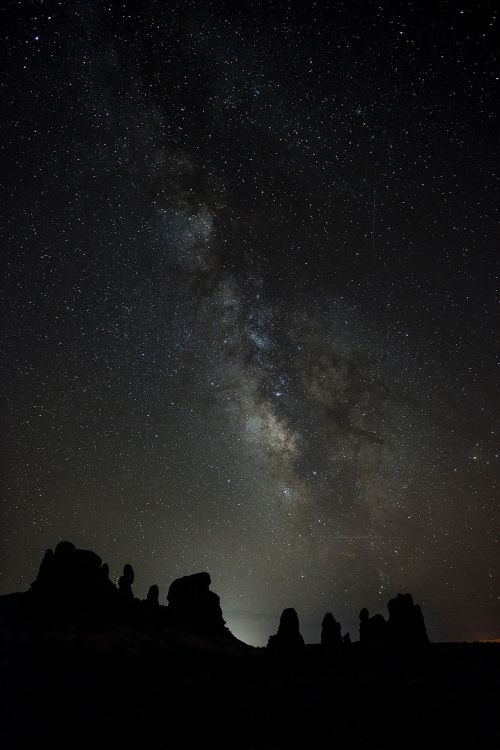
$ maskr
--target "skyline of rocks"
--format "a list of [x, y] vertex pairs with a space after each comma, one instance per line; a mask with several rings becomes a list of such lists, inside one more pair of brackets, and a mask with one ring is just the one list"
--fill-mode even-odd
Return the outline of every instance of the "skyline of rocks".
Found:
[[[37, 618], [108, 620], [115, 622], [132, 622], [138, 625], [153, 624], [206, 637], [222, 638], [235, 643], [241, 643], [226, 626], [218, 595], [210, 590], [211, 580], [209, 573], [201, 572], [176, 578], [169, 586], [165, 604], [160, 603], [158, 584], [152, 584], [144, 601], [135, 597], [133, 591], [135, 575], [131, 563], [126, 563], [116, 585], [109, 579], [109, 566], [93, 551], [78, 548], [69, 541], [61, 541], [53, 549], [48, 549], [43, 556], [37, 576], [26, 592], [10, 594], [0, 597], [0, 610], [5, 614], [23, 618], [31, 616]], [[368, 610], [364, 608], [360, 611], [359, 643], [369, 646], [420, 646], [429, 642], [422, 611], [409, 593], [400, 593], [387, 604], [389, 615], [387, 621], [380, 613], [370, 617]], [[277, 632], [269, 635], [268, 648], [275, 651], [298, 650], [306, 644], [301, 634], [298, 614], [293, 607], [283, 609]], [[320, 642], [324, 648], [333, 651], [349, 646], [352, 639], [349, 631], [342, 636], [342, 626], [330, 611], [323, 618]]]

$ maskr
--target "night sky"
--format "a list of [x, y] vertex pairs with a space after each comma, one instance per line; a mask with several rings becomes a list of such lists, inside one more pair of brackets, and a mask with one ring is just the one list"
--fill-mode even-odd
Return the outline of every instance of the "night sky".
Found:
[[3, 3], [1, 100], [2, 104], [2, 418], [1, 593], [25, 589], [33, 581], [43, 550], [66, 538], [101, 555], [115, 581], [126, 561], [135, 567], [137, 596], [157, 582], [162, 603], [172, 579], [207, 569], [232, 632], [251, 643], [265, 643], [285, 606], [297, 608], [305, 640], [318, 641], [322, 615], [330, 609], [355, 638], [360, 607], [384, 613], [387, 599], [408, 590], [423, 607], [431, 639], [456, 640], [500, 637], [500, 503], [496, 484], [498, 415], [495, 306], [498, 237], [499, 177], [497, 26], [494, 2], [251, 2], [137, 2], [27, 1]]

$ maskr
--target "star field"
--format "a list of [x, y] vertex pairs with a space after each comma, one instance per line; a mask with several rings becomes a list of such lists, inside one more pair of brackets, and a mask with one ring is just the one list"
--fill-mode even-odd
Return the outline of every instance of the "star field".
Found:
[[497, 367], [498, 125], [497, 21], [494, 3], [412, 2], [254, 3], [242, 10], [227, 2], [80, 2], [8, 2], [4, 14], [2, 245], [4, 249], [2, 360], [3, 443], [1, 592], [23, 589], [32, 581], [43, 550], [63, 538], [99, 552], [117, 578], [125, 561], [135, 566], [137, 596], [158, 582], [161, 601], [174, 577], [208, 569], [232, 632], [251, 643], [265, 643], [285, 605], [297, 608], [306, 640], [318, 640], [322, 615], [330, 609], [355, 638], [360, 607], [380, 612], [398, 591], [410, 591], [423, 606], [431, 638], [446, 640], [497, 637], [500, 620]]

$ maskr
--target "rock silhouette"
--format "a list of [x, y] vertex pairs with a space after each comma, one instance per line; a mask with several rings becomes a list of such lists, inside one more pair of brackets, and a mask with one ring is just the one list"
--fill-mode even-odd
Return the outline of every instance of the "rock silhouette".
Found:
[[417, 647], [428, 643], [429, 641], [422, 612], [420, 606], [415, 604], [411, 594], [399, 594], [388, 602], [389, 618], [387, 622], [380, 613], [370, 618], [367, 608], [363, 608], [360, 613], [360, 642], [366, 644]]
[[[31, 608], [16, 609], [18, 601], [33, 602], [34, 591], [0, 596], [0, 662], [2, 666], [0, 748], [41, 747], [81, 749], [108, 747], [135, 747], [147, 750], [163, 748], [229, 748], [281, 750], [335, 746], [350, 748], [406, 748], [463, 747], [465, 738], [472, 747], [498, 747], [498, 723], [500, 648], [497, 644], [432, 644], [423, 657], [420, 649], [401, 649], [389, 643], [381, 650], [354, 643], [337, 654], [318, 644], [303, 645], [296, 610], [286, 609], [268, 650], [245, 647], [229, 636], [206, 637], [172, 627], [168, 606], [124, 599], [110, 583], [116, 608], [111, 619], [86, 621], [80, 610], [74, 619], [37, 620]], [[193, 607], [207, 594], [209, 575], [199, 574], [176, 583], [170, 599], [185, 616], [187, 599]], [[39, 582], [40, 591], [54, 580], [52, 553], [46, 556]], [[338, 634], [337, 625], [328, 617], [323, 631]], [[396, 612], [411, 610], [397, 597]], [[156, 601], [157, 587], [153, 586], [148, 601]], [[94, 559], [89, 568], [99, 571]], [[391, 620], [398, 620], [391, 605]], [[361, 621], [370, 620], [367, 610]]]
[[379, 645], [384, 645], [387, 641], [387, 623], [383, 616], [379, 614], [370, 617], [369, 612], [367, 608], [363, 608], [359, 613], [360, 624], [359, 628], [360, 642], [364, 644]]
[[415, 646], [427, 644], [429, 640], [428, 637], [422, 612], [419, 605], [414, 604], [411, 594], [407, 593], [405, 594], [399, 594], [388, 602], [389, 619], [387, 624], [388, 630], [388, 636], [391, 643], [396, 645]]
[[126, 564], [116, 586], [109, 580], [109, 567], [92, 551], [78, 549], [71, 542], [63, 541], [58, 544], [54, 551], [47, 550], [42, 560], [37, 577], [27, 592], [0, 596], [0, 614], [16, 621], [30, 620], [61, 625], [68, 623], [106, 624], [116, 626], [132, 624], [139, 628], [151, 625], [167, 630], [174, 629], [236, 647], [245, 645], [233, 636], [225, 625], [218, 595], [209, 589], [211, 581], [209, 574], [205, 572], [177, 579], [171, 584], [168, 594], [168, 606], [160, 606], [159, 601], [159, 590], [156, 584], [150, 586], [146, 599], [142, 601], [135, 598], [132, 590], [134, 571], [130, 564]]
[[[53, 623], [82, 622], [121, 624], [142, 627], [150, 625], [210, 639], [214, 642], [241, 644], [230, 632], [225, 625], [218, 595], [210, 590], [211, 578], [206, 571], [173, 580], [168, 591], [168, 606], [160, 606], [158, 585], [150, 586], [146, 599], [141, 602], [133, 594], [134, 571], [130, 564], [126, 564], [116, 586], [109, 580], [109, 568], [94, 551], [76, 548], [70, 541], [60, 541], [56, 547], [45, 552], [36, 578], [27, 592], [0, 596], [0, 614], [18, 620]], [[411, 594], [399, 594], [388, 602], [389, 620], [378, 613], [371, 618], [366, 608], [361, 609], [359, 632], [361, 645], [416, 648], [429, 642], [420, 605], [415, 604]], [[270, 650], [295, 650], [305, 647], [296, 610], [290, 607], [282, 612], [277, 633], [269, 637], [268, 646]], [[351, 644], [349, 633], [342, 638], [341, 626], [331, 613], [326, 613], [322, 623], [321, 644], [323, 649], [336, 650]]]
[[[295, 608], [284, 609], [277, 632], [269, 638], [268, 649], [255, 649], [237, 640], [225, 626], [218, 595], [211, 591], [209, 573], [199, 573], [174, 580], [168, 592], [168, 606], [160, 604], [158, 586], [152, 584], [143, 602], [133, 596], [134, 571], [126, 564], [117, 587], [109, 579], [109, 569], [96, 554], [65, 541], [45, 553], [36, 579], [27, 592], [0, 596], [0, 661], [2, 665], [0, 747], [44, 746], [75, 748], [130, 746], [154, 749], [164, 747], [167, 726], [169, 747], [208, 747], [216, 736], [218, 748], [235, 746], [271, 749], [321, 747], [334, 742], [349, 747], [462, 747], [462, 733], [473, 747], [497, 747], [500, 650], [498, 644], [434, 644], [421, 648], [428, 640], [422, 613], [409, 594], [399, 594], [388, 603], [389, 620], [360, 611], [360, 643], [351, 643], [347, 633], [342, 640], [340, 624], [330, 612], [323, 618], [321, 644], [304, 645]], [[13, 741], [10, 746], [3, 735], [6, 728]], [[436, 723], [441, 722], [441, 735], [436, 736]]]
[[321, 645], [326, 648], [333, 650], [341, 648], [343, 644], [341, 632], [341, 624], [336, 621], [332, 613], [329, 612], [325, 614], [322, 622], [321, 641]]
[[169, 589], [167, 598], [169, 603], [168, 610], [172, 626], [199, 634], [221, 634], [227, 632], [220, 605], [220, 600], [217, 594], [209, 590], [211, 579], [207, 571], [175, 579]]
[[107, 604], [112, 600], [117, 591], [109, 578], [109, 569], [97, 554], [89, 550], [77, 549], [71, 542], [63, 541], [58, 543], [54, 551], [48, 549], [45, 553], [38, 574], [29, 591], [33, 604], [55, 610], [67, 609], [76, 610], [94, 610]]
[[159, 607], [159, 588], [156, 584], [152, 584], [149, 588], [146, 601], [149, 606], [154, 607]]
[[292, 608], [287, 608], [282, 612], [277, 633], [270, 636], [268, 643], [268, 648], [274, 650], [295, 650], [303, 648], [305, 644], [299, 628], [299, 620], [296, 610]]
[[121, 596], [125, 599], [129, 600], [133, 600], [134, 596], [132, 590], [132, 586], [135, 577], [133, 569], [130, 564], [125, 564], [122, 575], [118, 581], [118, 589]]

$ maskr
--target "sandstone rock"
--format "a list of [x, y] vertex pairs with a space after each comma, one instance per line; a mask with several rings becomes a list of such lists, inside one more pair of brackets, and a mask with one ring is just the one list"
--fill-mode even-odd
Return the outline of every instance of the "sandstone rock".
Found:
[[336, 621], [332, 613], [326, 613], [322, 622], [321, 641], [322, 646], [329, 649], [337, 649], [342, 647], [343, 643], [341, 632], [341, 624]]
[[275, 650], [296, 650], [304, 647], [304, 640], [300, 632], [298, 616], [296, 610], [292, 608], [286, 608], [282, 613], [278, 630], [276, 634], [270, 636], [268, 643], [268, 648]]
[[73, 544], [67, 541], [61, 541], [54, 550], [47, 550], [42, 560], [38, 574], [30, 589], [30, 595], [32, 599], [40, 604], [46, 603], [47, 608], [63, 608], [67, 607], [85, 609], [93, 609], [103, 602], [108, 601], [116, 594], [116, 589], [109, 579], [109, 569], [107, 565], [103, 565], [100, 556], [89, 550], [77, 549]]
[[390, 642], [397, 645], [415, 646], [427, 644], [429, 641], [422, 612], [419, 605], [414, 604], [411, 594], [399, 594], [388, 602], [389, 619], [388, 624], [388, 634]]
[[204, 635], [217, 634], [226, 634], [225, 622], [222, 615], [219, 596], [208, 589], [211, 583], [210, 574], [203, 572], [175, 579], [170, 586], [167, 597], [169, 604], [168, 608], [172, 625], [177, 628]]
[[148, 606], [155, 607], [159, 607], [159, 588], [156, 584], [152, 584], [149, 588], [146, 601]]
[[359, 614], [360, 624], [359, 628], [360, 642], [364, 644], [379, 645], [384, 645], [387, 641], [387, 623], [383, 616], [379, 614], [370, 617], [367, 609], [363, 608]]
[[133, 569], [131, 565], [127, 563], [124, 567], [123, 572], [118, 581], [118, 589], [121, 596], [125, 599], [129, 600], [133, 600], [134, 596], [132, 590], [132, 586], [135, 577]]

